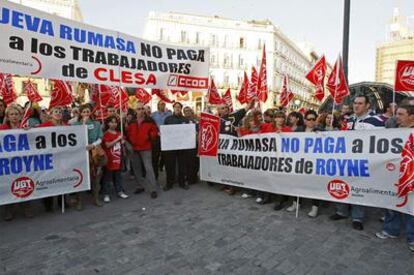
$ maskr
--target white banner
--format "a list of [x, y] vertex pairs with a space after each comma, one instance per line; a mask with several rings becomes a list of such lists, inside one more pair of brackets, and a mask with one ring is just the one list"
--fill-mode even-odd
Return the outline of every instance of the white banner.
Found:
[[0, 0], [0, 72], [32, 77], [40, 77], [53, 79], [130, 87], [141, 87], [180, 90], [208, 91], [209, 64], [209, 49], [198, 47], [185, 47], [162, 44], [148, 41], [117, 32], [94, 27], [52, 15], [6, 1]]
[[86, 150], [87, 140], [87, 130], [86, 126], [68, 126], [66, 127], [58, 127], [36, 128], [29, 130], [10, 130], [0, 131], [0, 205], [15, 203], [63, 194], [85, 191], [90, 189], [89, 163], [89, 155]]
[[387, 129], [385, 130], [348, 131], [309, 133], [292, 133], [251, 135], [241, 138], [237, 138], [225, 135], [220, 135], [220, 143], [217, 157], [201, 157], [201, 176], [202, 180], [260, 190], [279, 194], [376, 207], [390, 209], [414, 215], [414, 196], [413, 192], [401, 197], [397, 196], [398, 192], [399, 173], [402, 149], [413, 129]]
[[195, 124], [178, 124], [174, 125], [160, 125], [161, 151], [179, 150], [188, 149], [192, 149], [196, 148], [196, 133]]

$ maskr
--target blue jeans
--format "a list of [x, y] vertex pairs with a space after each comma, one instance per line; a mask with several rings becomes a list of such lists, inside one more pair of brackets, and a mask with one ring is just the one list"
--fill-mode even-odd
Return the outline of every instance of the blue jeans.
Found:
[[121, 170], [109, 170], [105, 168], [103, 178], [103, 194], [108, 196], [111, 192], [111, 190], [112, 182], [114, 186], [117, 193], [121, 192], [123, 191]]
[[336, 213], [342, 216], [348, 217], [349, 215], [349, 208], [351, 208], [351, 216], [353, 221], [356, 221], [363, 222], [365, 215], [365, 209], [363, 206], [355, 205], [351, 205], [339, 203], [337, 204], [336, 205]]
[[414, 216], [409, 215], [390, 210], [387, 210], [386, 212], [383, 230], [389, 234], [393, 236], [397, 236], [400, 234], [401, 224], [403, 221], [405, 224], [406, 228], [407, 240], [409, 244], [414, 243]]

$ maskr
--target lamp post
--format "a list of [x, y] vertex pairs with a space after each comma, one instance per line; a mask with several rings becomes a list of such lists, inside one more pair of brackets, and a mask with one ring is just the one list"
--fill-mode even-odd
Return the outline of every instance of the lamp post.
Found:
[[349, 39], [350, 19], [350, 5], [351, 0], [344, 0], [344, 15], [343, 36], [343, 47], [342, 51], [343, 59], [343, 68], [346, 80], [348, 83], [348, 63], [349, 43]]

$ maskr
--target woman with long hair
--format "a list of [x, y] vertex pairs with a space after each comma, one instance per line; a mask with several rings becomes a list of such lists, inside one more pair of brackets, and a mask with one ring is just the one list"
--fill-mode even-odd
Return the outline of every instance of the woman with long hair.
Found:
[[291, 128], [292, 132], [303, 132], [304, 130], [304, 123], [303, 116], [300, 112], [296, 112], [294, 111], [288, 114], [287, 123], [290, 128]]
[[[11, 103], [5, 110], [4, 115], [4, 120], [2, 125], [0, 125], [0, 130], [4, 130], [19, 129], [22, 117], [21, 108], [16, 104]], [[15, 207], [18, 204], [10, 204], [4, 206], [4, 217], [3, 217], [5, 221], [10, 221], [14, 219], [15, 211]], [[33, 217], [30, 200], [29, 202], [20, 203], [24, 210], [24, 215], [29, 218]]]

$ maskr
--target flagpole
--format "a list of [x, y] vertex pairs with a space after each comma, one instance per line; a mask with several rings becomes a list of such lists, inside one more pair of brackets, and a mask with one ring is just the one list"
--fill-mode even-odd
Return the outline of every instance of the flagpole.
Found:
[[[122, 101], [122, 97], [121, 80], [121, 74], [120, 67], [118, 64], [118, 70], [119, 88], [119, 97], [120, 107], [119, 105], [120, 113], [120, 126], [121, 136], [124, 136], [124, 127], [123, 122]], [[119, 33], [118, 31], [117, 34], [118, 39], [120, 38]], [[118, 51], [119, 56], [121, 54], [119, 50]]]
[[335, 100], [337, 92], [337, 87], [339, 83], [338, 84], [339, 76], [339, 68], [341, 65], [340, 58], [340, 54], [338, 55], [337, 64], [335, 80], [335, 88], [333, 100], [332, 107], [332, 116], [331, 123], [330, 127], [333, 128], [334, 114], [336, 104]]
[[[393, 117], [395, 117], [396, 108], [394, 108], [396, 100], [396, 95], [395, 86], [394, 84], [393, 92]], [[397, 66], [398, 60], [396, 60], [395, 63], [395, 76], [394, 83], [396, 82], [398, 72], [397, 71]], [[385, 110], [383, 111], [386, 111], [387, 106], [385, 106]]]
[[99, 105], [101, 109], [100, 111], [101, 113], [101, 117], [102, 125], [104, 125], [103, 111], [102, 108], [103, 107], [102, 104], [101, 95], [100, 88], [99, 84], [95, 84], [97, 88], [98, 95]]

